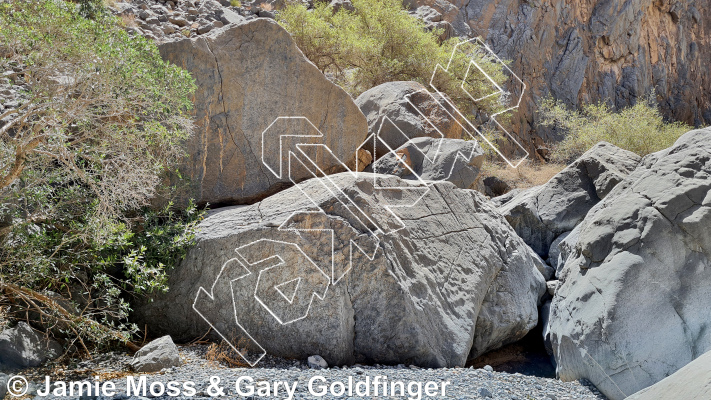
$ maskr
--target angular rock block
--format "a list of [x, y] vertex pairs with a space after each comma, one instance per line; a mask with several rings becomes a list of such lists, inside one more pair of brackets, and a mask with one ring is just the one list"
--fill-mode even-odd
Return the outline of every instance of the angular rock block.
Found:
[[564, 380], [588, 379], [612, 400], [622, 399], [663, 379], [711, 349], [711, 181], [711, 128], [687, 132], [670, 148], [645, 157], [635, 171], [613, 189], [588, 214], [584, 220], [563, 243], [577, 237], [560, 275], [561, 280], [551, 307], [549, 329], [559, 377]]

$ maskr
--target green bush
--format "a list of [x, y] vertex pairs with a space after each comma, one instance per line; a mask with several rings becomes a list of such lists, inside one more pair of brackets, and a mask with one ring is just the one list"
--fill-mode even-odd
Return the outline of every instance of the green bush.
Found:
[[585, 105], [581, 111], [570, 110], [563, 105], [550, 99], [544, 101], [539, 111], [542, 118], [540, 125], [546, 127], [557, 127], [565, 132], [565, 139], [555, 147], [552, 156], [557, 161], [568, 162], [578, 157], [598, 142], [605, 141], [643, 156], [669, 147], [684, 133], [692, 128], [682, 122], [666, 122], [656, 106], [653, 94], [647, 98], [641, 99], [634, 105], [614, 113], [605, 103]]
[[[459, 39], [454, 38], [440, 43], [441, 30], [426, 31], [424, 22], [408, 14], [402, 4], [402, 0], [352, 0], [354, 12], [341, 7], [336, 13], [328, 2], [316, 2], [311, 10], [302, 4], [294, 1], [277, 14], [278, 22], [289, 31], [300, 49], [320, 70], [355, 97], [367, 90], [383, 83], [394, 81], [416, 81], [428, 87], [437, 63], [446, 66]], [[494, 95], [475, 104], [459, 87], [470, 61], [469, 56], [474, 56], [482, 67], [499, 83], [507, 80], [501, 64], [489, 58], [475, 44], [461, 45], [450, 69], [452, 75], [438, 74], [434, 84], [443, 92], [447, 93], [457, 105], [473, 116], [480, 111], [490, 112], [501, 107], [501, 100]], [[491, 84], [480, 75], [474, 74], [475, 78], [467, 80], [467, 89], [477, 98], [491, 92]]]
[[150, 202], [158, 193], [165, 175], [184, 155], [183, 144], [193, 130], [189, 112], [194, 83], [188, 72], [162, 61], [154, 42], [127, 34], [109, 14], [100, 10], [100, 1], [80, 1], [80, 5], [54, 0], [0, 2], [0, 70], [18, 70], [12, 82], [24, 92], [20, 107], [0, 113], [0, 118], [9, 121], [0, 127], [0, 305], [0, 309], [9, 307], [14, 316], [38, 314], [47, 325], [59, 327], [69, 337], [85, 347], [127, 341], [136, 328], [126, 322], [129, 309], [127, 297], [166, 289], [165, 271], [180, 260], [195, 233], [195, 226], [201, 215], [193, 205], [186, 212], [152, 211]]

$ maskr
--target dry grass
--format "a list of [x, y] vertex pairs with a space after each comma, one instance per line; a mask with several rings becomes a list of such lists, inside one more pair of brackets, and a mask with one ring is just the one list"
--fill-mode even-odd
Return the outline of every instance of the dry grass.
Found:
[[483, 166], [479, 180], [481, 182], [488, 177], [495, 177], [500, 179], [506, 183], [512, 189], [524, 189], [544, 184], [559, 172], [563, 170], [567, 165], [559, 163], [543, 163], [526, 160], [516, 168], [511, 168], [507, 163], [486, 162]]
[[4, 329], [9, 327], [10, 323], [9, 311], [9, 307], [7, 306], [0, 306], [0, 331], [3, 331]]
[[262, 3], [258, 6], [263, 10], [268, 11], [273, 11], [274, 7], [269, 3], [264, 2], [266, 3]]
[[131, 14], [121, 14], [120, 17], [120, 24], [125, 27], [137, 27], [137, 24], [135, 20], [135, 15]]
[[206, 359], [211, 362], [221, 364], [233, 368], [249, 368], [250, 366], [227, 342], [223, 341], [218, 344], [212, 344], [210, 345], [206, 354]]

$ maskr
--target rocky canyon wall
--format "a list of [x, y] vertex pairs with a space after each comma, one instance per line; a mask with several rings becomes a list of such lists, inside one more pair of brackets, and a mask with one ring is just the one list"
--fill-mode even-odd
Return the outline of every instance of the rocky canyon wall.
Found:
[[639, 0], [409, 0], [410, 8], [428, 6], [442, 14], [442, 19], [452, 24], [457, 35], [481, 36], [501, 58], [511, 61], [511, 68], [527, 83], [528, 90], [514, 120], [515, 130], [532, 150], [546, 142], [558, 139], [553, 132], [536, 130], [536, 109], [542, 99], [551, 96], [575, 107], [591, 102], [604, 101], [617, 108], [627, 107], [654, 89], [664, 117], [698, 126], [711, 125], [711, 81], [709, 77], [711, 46], [711, 1]]

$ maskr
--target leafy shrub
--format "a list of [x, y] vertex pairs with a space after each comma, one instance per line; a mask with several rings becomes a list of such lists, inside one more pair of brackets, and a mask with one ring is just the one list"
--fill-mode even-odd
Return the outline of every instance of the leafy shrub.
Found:
[[238, 0], [230, 0], [230, 5], [233, 7], [241, 7], [241, 2]]
[[0, 2], [0, 70], [18, 70], [12, 82], [24, 92], [21, 107], [0, 113], [5, 122], [0, 128], [0, 288], [0, 307], [9, 305], [17, 316], [31, 310], [49, 325], [53, 324], [86, 348], [92, 343], [99, 345], [127, 341], [136, 328], [126, 323], [129, 306], [125, 296], [165, 289], [165, 269], [178, 262], [193, 237], [196, 223], [202, 216], [193, 205], [186, 212], [151, 211], [150, 202], [159, 191], [163, 175], [184, 156], [183, 143], [192, 132], [192, 123], [187, 113], [195, 83], [186, 71], [162, 61], [153, 42], [129, 35], [120, 28], [117, 20], [98, 8], [89, 13], [84, 4], [99, 6], [99, 1], [88, 0], [79, 2], [82, 6], [55, 0]]
[[540, 124], [547, 127], [555, 126], [565, 131], [565, 139], [556, 146], [552, 154], [554, 160], [568, 162], [578, 157], [598, 142], [605, 141], [643, 156], [669, 147], [684, 133], [691, 128], [680, 122], [665, 122], [655, 103], [653, 94], [630, 107], [614, 112], [604, 103], [585, 105], [581, 111], [570, 110], [563, 105], [550, 99], [544, 101], [539, 111], [542, 117]]
[[[428, 87], [435, 67], [438, 63], [446, 67], [455, 46], [459, 41], [455, 38], [440, 43], [441, 30], [426, 31], [424, 22], [408, 14], [402, 4], [402, 0], [352, 0], [354, 12], [341, 7], [336, 13], [328, 2], [315, 2], [312, 10], [298, 2], [293, 2], [278, 13], [277, 20], [291, 34], [298, 46], [317, 67], [354, 97], [371, 88], [386, 82], [406, 80], [416, 81]], [[507, 80], [499, 63], [489, 58], [474, 44], [460, 47], [450, 69], [451, 75], [437, 74], [434, 84], [443, 92], [447, 93], [458, 106], [475, 116], [478, 111], [490, 111], [500, 107], [501, 100], [495, 96], [474, 103], [459, 87], [461, 80], [469, 66], [470, 56], [475, 57], [484, 70], [499, 83]], [[467, 89], [477, 98], [491, 92], [491, 85], [483, 76], [474, 74], [475, 78], [466, 82]]]

